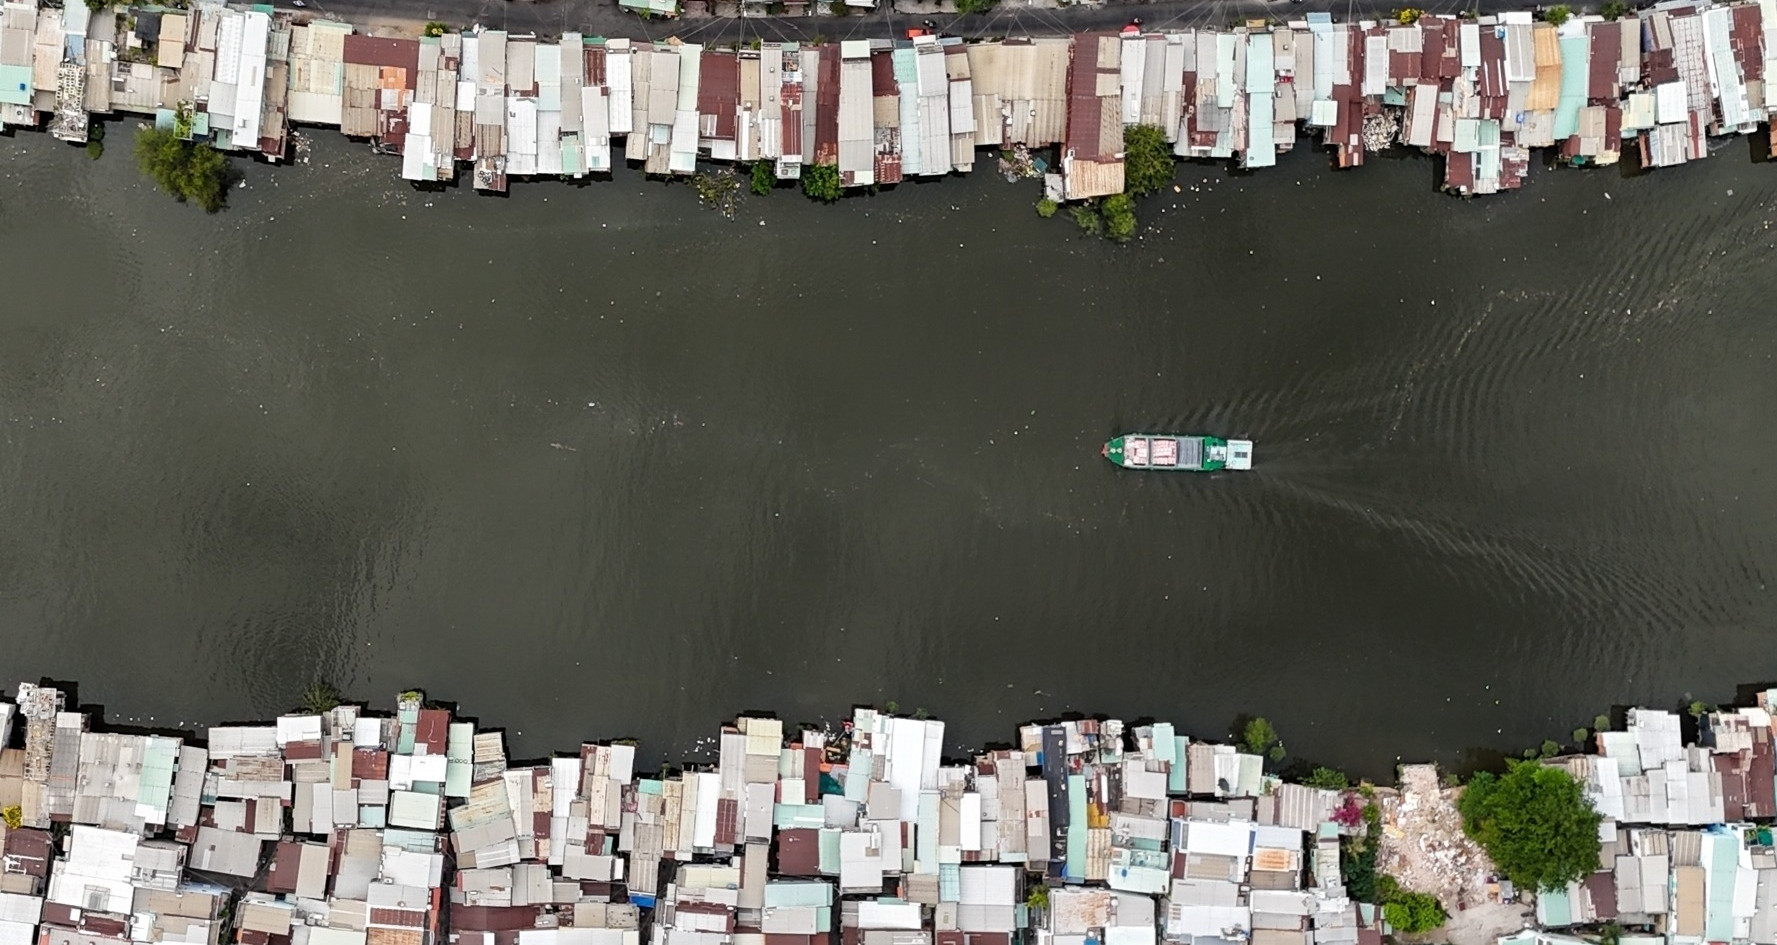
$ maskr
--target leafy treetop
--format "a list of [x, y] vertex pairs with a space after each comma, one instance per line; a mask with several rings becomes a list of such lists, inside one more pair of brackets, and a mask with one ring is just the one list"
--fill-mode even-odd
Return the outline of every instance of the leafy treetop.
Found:
[[220, 211], [225, 201], [229, 170], [226, 157], [209, 145], [182, 140], [171, 130], [148, 128], [139, 132], [133, 147], [140, 169], [164, 190], [179, 200], [193, 202], [208, 212]]
[[1136, 125], [1124, 129], [1125, 193], [1136, 196], [1157, 192], [1174, 179], [1175, 159], [1160, 127], [1153, 125]]
[[1435, 896], [1421, 892], [1395, 891], [1384, 905], [1383, 910], [1385, 920], [1398, 931], [1409, 934], [1417, 934], [1430, 931], [1444, 925], [1448, 916]]
[[1472, 778], [1458, 801], [1466, 832], [1483, 847], [1499, 868], [1517, 886], [1534, 889], [1559, 888], [1599, 868], [1598, 813], [1585, 798], [1582, 788], [1564, 769], [1528, 762], [1513, 762], [1502, 777], [1485, 771]]

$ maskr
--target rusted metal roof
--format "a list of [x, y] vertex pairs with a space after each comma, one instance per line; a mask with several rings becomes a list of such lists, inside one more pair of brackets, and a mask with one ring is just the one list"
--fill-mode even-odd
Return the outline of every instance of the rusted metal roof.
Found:
[[707, 50], [701, 55], [701, 69], [698, 92], [698, 110], [700, 118], [700, 135], [716, 139], [733, 140], [736, 133], [736, 119], [740, 98], [739, 60], [734, 52]]
[[838, 111], [841, 88], [840, 71], [840, 50], [836, 44], [825, 44], [818, 48], [818, 77], [816, 97], [814, 164], [838, 164]]
[[1588, 24], [1589, 49], [1588, 94], [1589, 99], [1616, 101], [1620, 96], [1620, 85], [1618, 81], [1618, 65], [1621, 52], [1621, 22], [1606, 22]]

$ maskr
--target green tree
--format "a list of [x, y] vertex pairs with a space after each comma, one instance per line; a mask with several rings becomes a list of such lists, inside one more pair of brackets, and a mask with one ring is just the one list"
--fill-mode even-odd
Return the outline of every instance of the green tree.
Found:
[[963, 15], [982, 13], [989, 11], [997, 5], [998, 0], [956, 0], [956, 8], [958, 13]]
[[1427, 932], [1441, 927], [1449, 917], [1435, 896], [1420, 892], [1396, 891], [1384, 905], [1383, 912], [1385, 920], [1398, 931], [1410, 934]]
[[1377, 843], [1361, 838], [1348, 837], [1341, 840], [1340, 871], [1348, 893], [1355, 901], [1373, 903], [1376, 899], [1376, 875]]
[[102, 157], [104, 150], [105, 127], [102, 123], [92, 122], [88, 130], [88, 138], [84, 148], [90, 159], [97, 160]]
[[1627, 14], [1629, 8], [1625, 0], [1606, 0], [1601, 7], [1600, 13], [1606, 20], [1615, 21]]
[[1036, 211], [1039, 217], [1046, 219], [1051, 218], [1055, 215], [1059, 208], [1059, 204], [1053, 200], [1046, 197], [1039, 200], [1036, 205]]
[[440, 37], [444, 35], [448, 28], [444, 23], [437, 21], [430, 21], [425, 24], [423, 32], [426, 37]]
[[1552, 758], [1559, 754], [1560, 750], [1560, 745], [1552, 740], [1545, 740], [1540, 747], [1540, 755], [1545, 758]]
[[1095, 205], [1088, 202], [1072, 207], [1071, 214], [1076, 224], [1085, 235], [1097, 237], [1103, 234], [1104, 228], [1104, 222]]
[[1572, 11], [1570, 6], [1563, 4], [1558, 4], [1548, 8], [1544, 14], [1544, 19], [1552, 25], [1559, 26], [1566, 22], [1571, 17]]
[[1527, 762], [1512, 762], [1502, 777], [1485, 771], [1472, 778], [1458, 800], [1465, 830], [1515, 885], [1530, 889], [1558, 888], [1599, 868], [1598, 814], [1584, 796], [1582, 788], [1564, 769]]
[[1105, 223], [1105, 236], [1118, 243], [1128, 242], [1134, 235], [1137, 224], [1132, 197], [1126, 193], [1109, 196], [1103, 201], [1100, 211]]
[[224, 205], [230, 170], [227, 158], [208, 144], [184, 141], [169, 130], [150, 128], [139, 132], [134, 143], [134, 151], [139, 167], [165, 191], [182, 202], [189, 201], [212, 213], [220, 210]]
[[1600, 732], [1608, 730], [1610, 726], [1610, 720], [1608, 715], [1600, 715], [1595, 717], [1593, 721], [1593, 729]]
[[303, 691], [299, 709], [308, 714], [314, 715], [325, 714], [341, 704], [341, 696], [337, 688], [325, 681], [315, 681]]
[[812, 199], [824, 202], [833, 202], [842, 195], [842, 186], [838, 167], [834, 164], [821, 164], [802, 168], [801, 183], [804, 193]]
[[751, 169], [750, 189], [753, 194], [761, 196], [767, 195], [775, 188], [776, 178], [772, 161], [761, 159], [754, 162]]
[[1320, 789], [1343, 790], [1349, 786], [1349, 780], [1346, 774], [1338, 770], [1323, 766], [1315, 766], [1303, 783], [1307, 786]]
[[1577, 744], [1583, 745], [1591, 734], [1590, 730], [1584, 727], [1577, 727], [1572, 734], [1573, 741]]
[[1156, 192], [1173, 181], [1175, 170], [1175, 158], [1161, 128], [1154, 125], [1136, 125], [1124, 129], [1124, 141], [1125, 193], [1138, 196]]
[[1249, 754], [1267, 755], [1273, 747], [1281, 745], [1281, 740], [1272, 724], [1265, 717], [1256, 717], [1247, 721], [1242, 730], [1242, 746]]

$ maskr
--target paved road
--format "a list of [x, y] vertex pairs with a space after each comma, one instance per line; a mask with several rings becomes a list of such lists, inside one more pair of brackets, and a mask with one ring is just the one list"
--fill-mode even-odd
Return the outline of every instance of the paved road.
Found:
[[[657, 40], [675, 35], [688, 41], [716, 44], [745, 42], [756, 37], [771, 40], [895, 38], [931, 19], [943, 33], [971, 38], [1050, 35], [1119, 28], [1138, 16], [1147, 30], [1233, 24], [1249, 18], [1288, 19], [1323, 10], [1343, 21], [1391, 14], [1396, 7], [1380, 0], [1155, 0], [1111, 0], [1103, 5], [1041, 9], [1010, 0], [989, 13], [965, 16], [920, 10], [938, 8], [936, 1], [900, 0], [901, 11], [888, 9], [864, 15], [748, 18], [718, 17], [644, 20], [618, 9], [613, 0], [308, 0], [308, 9], [367, 28], [398, 28], [436, 19], [458, 28], [472, 24], [551, 37], [567, 32]], [[1471, 0], [1425, 0], [1414, 5], [1435, 13], [1453, 13], [1473, 7]], [[1535, 0], [1486, 2], [1486, 10], [1534, 8]]]

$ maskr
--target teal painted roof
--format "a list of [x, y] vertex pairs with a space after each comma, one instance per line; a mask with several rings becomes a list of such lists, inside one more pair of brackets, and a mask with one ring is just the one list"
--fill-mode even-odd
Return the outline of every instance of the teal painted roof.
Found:
[[444, 787], [446, 796], [464, 798], [470, 795], [473, 778], [473, 754], [474, 726], [470, 723], [451, 723], [448, 728], [447, 749], [447, 777]]
[[1577, 133], [1579, 112], [1587, 101], [1589, 77], [1589, 39], [1585, 34], [1561, 37], [1559, 41], [1562, 63], [1560, 92], [1554, 116], [1553, 133], [1557, 143]]
[[1065, 877], [1073, 879], [1082, 879], [1086, 859], [1087, 841], [1087, 794], [1084, 775], [1070, 775], [1067, 780], [1068, 790], [1069, 820], [1066, 841]]
[[1712, 941], [1725, 942], [1734, 939], [1733, 903], [1738, 869], [1740, 846], [1738, 837], [1723, 833], [1711, 833], [1704, 836], [1704, 841], [1709, 847], [1706, 857], [1706, 892], [1705, 937]]
[[868, 799], [869, 776], [873, 766], [871, 751], [854, 750], [846, 775], [844, 794], [848, 799], [862, 803]]
[[397, 717], [399, 724], [399, 731], [396, 752], [402, 754], [412, 754], [414, 750], [419, 706], [416, 702], [408, 702], [397, 709]]
[[1170, 723], [1161, 722], [1153, 724], [1152, 731], [1152, 756], [1157, 760], [1172, 764], [1178, 762], [1180, 756], [1176, 752], [1177, 745], [1175, 727]]
[[675, 0], [618, 0], [619, 6], [625, 9], [670, 15], [676, 14], [678, 8]]
[[179, 741], [161, 736], [149, 737], [147, 748], [143, 756], [136, 802], [162, 812], [167, 809], [179, 751]]
[[435, 853], [438, 835], [430, 831], [415, 830], [399, 828], [390, 828], [385, 831], [382, 845], [398, 847], [413, 853]]
[[1182, 736], [1175, 736], [1174, 746], [1175, 758], [1169, 770], [1168, 791], [1174, 793], [1185, 793], [1188, 789], [1187, 775], [1188, 771], [1188, 749], [1189, 739]]
[[21, 105], [30, 105], [32, 100], [32, 69], [26, 66], [10, 66], [0, 65], [0, 102]]
[[934, 792], [922, 792], [919, 798], [917, 817], [916, 846], [916, 856], [923, 863], [935, 863], [938, 859], [938, 837], [940, 826], [939, 796]]
[[1546, 927], [1563, 927], [1573, 924], [1572, 904], [1568, 891], [1564, 889], [1543, 891], [1538, 894], [1536, 910], [1539, 924]]
[[939, 865], [939, 902], [955, 902], [960, 901], [960, 864], [951, 863]]
[[825, 825], [825, 811], [823, 805], [777, 804], [774, 808], [773, 815], [774, 825], [779, 829], [804, 828], [819, 828]]
[[840, 839], [842, 831], [837, 828], [823, 828], [818, 835], [819, 863], [820, 872], [838, 875], [841, 866]]
[[770, 882], [765, 885], [763, 903], [768, 908], [822, 907], [830, 905], [833, 899], [833, 886], [827, 882], [810, 881], [806, 882]]

